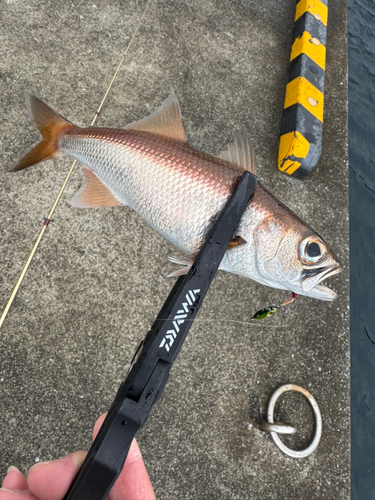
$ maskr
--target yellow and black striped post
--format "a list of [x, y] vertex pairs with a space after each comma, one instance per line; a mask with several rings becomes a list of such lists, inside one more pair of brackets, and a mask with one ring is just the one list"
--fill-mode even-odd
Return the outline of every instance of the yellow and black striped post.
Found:
[[316, 166], [321, 153], [324, 97], [324, 79], [326, 55], [326, 40], [328, 9], [328, 0], [297, 0], [288, 79], [286, 90], [278, 157], [278, 169], [297, 178], [303, 178]]

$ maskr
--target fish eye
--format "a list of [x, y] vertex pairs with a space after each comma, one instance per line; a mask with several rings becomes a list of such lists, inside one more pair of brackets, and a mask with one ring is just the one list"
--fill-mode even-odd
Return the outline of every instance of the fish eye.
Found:
[[321, 252], [319, 245], [315, 242], [311, 242], [313, 243], [308, 244], [306, 248], [306, 252], [308, 256], [312, 258], [320, 256]]
[[317, 263], [326, 255], [327, 251], [325, 244], [318, 238], [313, 236], [308, 236], [310, 237], [304, 239], [301, 243], [300, 248], [300, 257], [301, 261], [307, 264], [312, 264]]

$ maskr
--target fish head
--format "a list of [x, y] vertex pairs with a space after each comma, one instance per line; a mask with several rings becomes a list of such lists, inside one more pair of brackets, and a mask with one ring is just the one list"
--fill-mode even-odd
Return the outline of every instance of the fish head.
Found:
[[263, 281], [268, 282], [269, 286], [290, 290], [297, 294], [328, 301], [334, 300], [338, 295], [327, 286], [322, 284], [323, 280], [341, 272], [342, 266], [332, 251], [322, 238], [291, 212], [290, 214], [274, 215], [267, 217], [262, 223], [258, 225], [254, 233], [257, 267]]

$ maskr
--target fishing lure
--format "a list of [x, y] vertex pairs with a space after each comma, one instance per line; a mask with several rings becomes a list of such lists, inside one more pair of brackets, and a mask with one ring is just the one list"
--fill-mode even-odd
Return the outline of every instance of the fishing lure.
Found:
[[266, 308], [260, 310], [256, 312], [252, 318], [253, 319], [259, 320], [264, 319], [273, 315], [276, 313], [277, 309], [281, 308], [294, 302], [297, 296], [298, 295], [293, 292], [292, 293], [292, 298], [286, 301], [279, 305], [272, 305]]

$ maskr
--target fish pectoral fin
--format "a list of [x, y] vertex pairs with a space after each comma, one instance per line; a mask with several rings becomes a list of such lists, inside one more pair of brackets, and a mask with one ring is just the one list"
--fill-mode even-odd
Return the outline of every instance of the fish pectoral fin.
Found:
[[158, 109], [148, 116], [138, 121], [133, 122], [125, 126], [124, 129], [131, 130], [141, 131], [159, 135], [169, 138], [185, 142], [187, 141], [187, 139], [178, 100], [175, 94], [172, 93], [163, 103]]
[[83, 186], [74, 196], [69, 203], [74, 207], [83, 208], [111, 207], [116, 206], [123, 206], [123, 203], [116, 199], [115, 197], [109, 189], [99, 178], [93, 171], [88, 168], [84, 168], [85, 178], [86, 176], [86, 182]]
[[228, 143], [227, 148], [229, 149], [221, 151], [218, 157], [226, 161], [233, 163], [250, 172], [256, 176], [256, 172], [255, 155], [253, 149], [251, 145], [250, 137], [249, 133], [245, 130], [239, 130], [234, 135], [234, 142]]
[[194, 261], [195, 260], [189, 257], [184, 257], [176, 258], [169, 256], [168, 258], [170, 262], [185, 266], [180, 269], [175, 271], [168, 275], [166, 276], [169, 277], [173, 277], [177, 276], [186, 275], [190, 269]]
[[228, 250], [236, 247], [241, 246], [247, 243], [245, 239], [238, 235], [231, 240], [228, 246]]
[[[180, 269], [166, 276], [168, 277], [179, 276], [187, 274], [199, 252], [197, 252], [190, 257], [186, 256], [181, 256], [183, 257], [176, 258], [169, 256], [168, 258], [170, 262], [184, 266]], [[245, 244], [247, 243], [245, 239], [238, 235], [237, 234], [230, 242], [228, 246], [228, 250]]]

